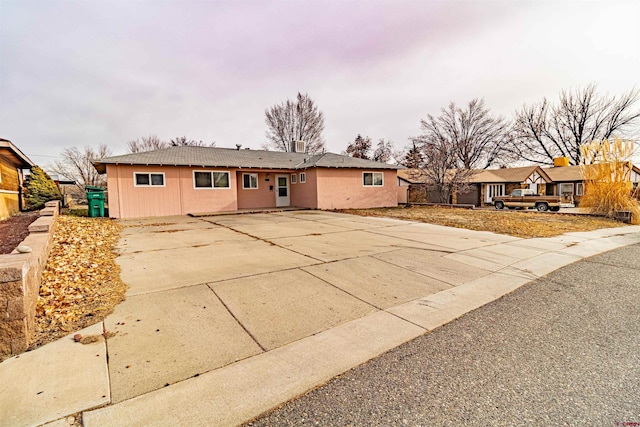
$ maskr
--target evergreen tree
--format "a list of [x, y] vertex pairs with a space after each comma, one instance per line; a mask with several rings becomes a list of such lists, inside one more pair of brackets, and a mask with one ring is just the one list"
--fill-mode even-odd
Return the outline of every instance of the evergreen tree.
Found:
[[61, 200], [62, 196], [58, 188], [55, 183], [47, 173], [43, 171], [40, 167], [34, 166], [31, 170], [31, 174], [26, 178], [23, 184], [23, 190], [25, 205], [23, 210], [35, 210], [43, 208], [46, 202], [52, 200]]
[[403, 161], [404, 166], [410, 169], [419, 169], [422, 165], [424, 163], [424, 159], [420, 148], [414, 141], [411, 147], [406, 154]]
[[370, 138], [368, 137], [363, 138], [359, 133], [354, 141], [349, 144], [346, 150], [346, 154], [352, 157], [357, 158], [366, 159], [370, 159], [370, 151], [372, 143]]

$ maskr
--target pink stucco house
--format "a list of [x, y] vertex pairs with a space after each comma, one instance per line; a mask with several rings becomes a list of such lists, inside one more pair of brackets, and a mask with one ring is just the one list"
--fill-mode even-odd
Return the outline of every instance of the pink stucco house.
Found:
[[398, 166], [329, 153], [314, 155], [304, 153], [188, 146], [182, 146], [104, 158], [93, 163], [99, 173], [107, 173], [109, 214], [112, 218], [127, 218], [207, 213], [261, 208], [290, 207], [326, 209], [388, 207], [397, 205], [397, 172]]

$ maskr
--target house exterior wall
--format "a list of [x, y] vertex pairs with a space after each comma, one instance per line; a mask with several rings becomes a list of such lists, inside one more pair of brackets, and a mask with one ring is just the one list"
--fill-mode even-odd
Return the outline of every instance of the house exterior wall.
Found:
[[[190, 213], [225, 211], [232, 211], [237, 210], [237, 196], [236, 169], [186, 167], [166, 167], [119, 165], [107, 165], [109, 201], [109, 215], [114, 218], [130, 218], [156, 216], [183, 215]], [[202, 189], [194, 189], [193, 171], [229, 171], [230, 188]], [[150, 173], [165, 173], [164, 186], [134, 187], [134, 176], [135, 172]]]
[[[275, 207], [276, 203], [275, 191], [276, 181], [274, 172], [257, 172], [248, 170], [238, 171], [236, 175], [238, 203], [237, 204], [238, 209], [266, 208]], [[243, 174], [258, 174], [258, 189], [247, 189], [243, 188]], [[269, 176], [269, 181], [267, 181], [267, 173]], [[283, 173], [288, 175], [288, 172]]]
[[[397, 206], [397, 170], [372, 170], [337, 168], [316, 168], [317, 180], [318, 204], [317, 208], [322, 209], [372, 208], [377, 207], [390, 207]], [[363, 172], [383, 172], [383, 185], [376, 187], [363, 187]]]
[[19, 200], [19, 188], [20, 182], [19, 173], [16, 167], [0, 156], [0, 219], [4, 219], [17, 213], [19, 210], [20, 205]]
[[[317, 169], [313, 169], [299, 170], [292, 173], [295, 173], [297, 177], [297, 183], [291, 185], [291, 205], [293, 206], [314, 209], [318, 209], [318, 191], [317, 187], [318, 179]], [[302, 183], [300, 180], [300, 173], [306, 173], [306, 182]]]
[[[383, 173], [383, 187], [365, 187], [362, 183], [363, 169], [341, 169], [313, 168], [301, 171], [275, 170], [255, 172], [251, 170], [166, 166], [162, 167], [150, 166], [114, 165], [107, 164], [109, 215], [114, 218], [129, 218], [180, 215], [195, 213], [233, 211], [246, 208], [267, 208], [276, 206], [276, 174], [288, 175], [291, 206], [319, 209], [384, 207], [396, 206], [398, 195], [396, 170], [370, 171]], [[202, 189], [194, 189], [193, 171], [220, 171], [229, 172], [230, 188]], [[134, 186], [134, 176], [135, 172], [142, 173], [164, 173], [164, 186]], [[258, 189], [243, 189], [243, 173], [258, 173]], [[306, 173], [306, 182], [300, 182], [300, 172]], [[296, 184], [291, 183], [291, 176], [296, 173]], [[265, 181], [268, 172], [270, 181]]]

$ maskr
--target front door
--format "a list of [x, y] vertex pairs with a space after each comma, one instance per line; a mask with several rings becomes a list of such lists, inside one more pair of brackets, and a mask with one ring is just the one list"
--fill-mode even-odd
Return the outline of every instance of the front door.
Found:
[[288, 175], [276, 175], [276, 207], [281, 207], [290, 206], [289, 184], [288, 179]]

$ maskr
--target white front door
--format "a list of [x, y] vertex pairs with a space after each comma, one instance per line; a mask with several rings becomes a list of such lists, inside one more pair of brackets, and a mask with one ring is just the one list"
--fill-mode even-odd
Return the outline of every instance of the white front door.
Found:
[[281, 207], [290, 206], [289, 183], [287, 175], [276, 175], [276, 207]]
[[487, 184], [486, 186], [485, 197], [485, 202], [487, 203], [491, 203], [493, 197], [501, 196], [505, 195], [504, 191], [505, 189], [504, 184]]

